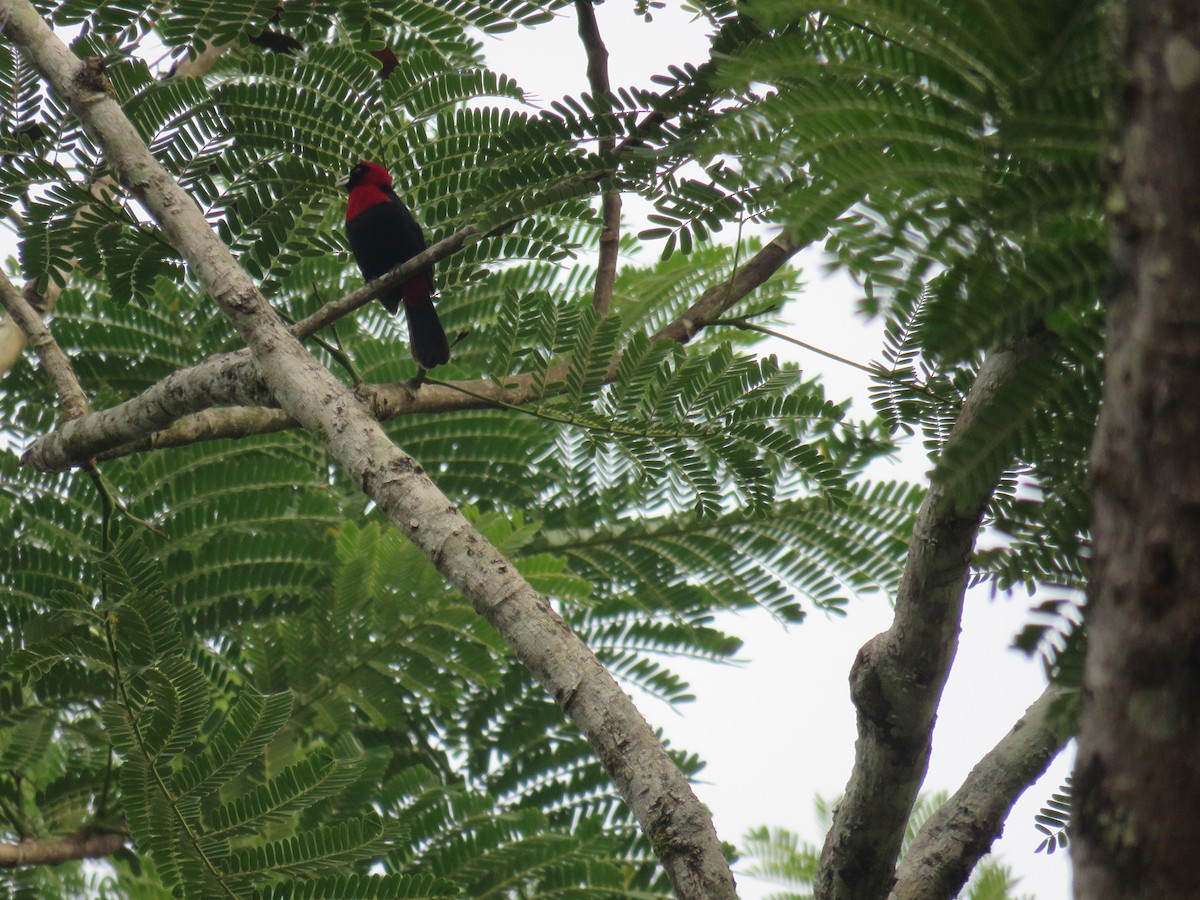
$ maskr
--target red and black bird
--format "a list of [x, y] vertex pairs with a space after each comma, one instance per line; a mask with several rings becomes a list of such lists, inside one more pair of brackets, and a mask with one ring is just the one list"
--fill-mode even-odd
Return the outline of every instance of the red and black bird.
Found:
[[[350, 245], [361, 273], [367, 281], [381, 276], [425, 249], [426, 243], [421, 229], [411, 212], [393, 190], [391, 177], [386, 169], [372, 162], [359, 162], [339, 184], [347, 188], [346, 230]], [[387, 290], [379, 299], [390, 313], [396, 313], [402, 300], [407, 319], [412, 356], [417, 363], [426, 369], [447, 363], [451, 356], [448, 341], [432, 300], [433, 274], [431, 266], [399, 286]]]

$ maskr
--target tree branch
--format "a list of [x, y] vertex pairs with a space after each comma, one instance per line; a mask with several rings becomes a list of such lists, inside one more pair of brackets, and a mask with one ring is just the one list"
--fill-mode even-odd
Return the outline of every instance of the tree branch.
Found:
[[[935, 713], [956, 649], [969, 564], [982, 517], [1005, 461], [979, 462], [966, 486], [934, 481], [918, 513], [889, 630], [871, 639], [860, 650], [850, 673], [851, 695], [857, 711], [857, 737], [853, 771], [824, 846], [814, 886], [815, 897], [863, 900], [886, 897], [893, 884], [895, 865], [908, 817], [928, 767]], [[976, 433], [1002, 428], [994, 402], [1050, 355], [1055, 344], [1051, 335], [1038, 335], [988, 354], [963, 404], [943, 453]]]
[[9, 319], [19, 327], [38, 355], [44, 370], [54, 386], [65, 419], [72, 420], [84, 416], [88, 411], [88, 402], [68, 360], [36, 310], [4, 274], [0, 271], [0, 302], [8, 313]]
[[303, 348], [215, 234], [192, 199], [157, 162], [116, 103], [109, 96], [97, 67], [76, 59], [26, 0], [0, 0], [0, 17], [7, 35], [97, 139], [119, 181], [147, 210], [245, 340], [268, 388], [290, 416], [319, 438], [329, 452], [382, 511], [499, 632], [518, 657], [585, 735], [648, 837], [680, 898], [734, 898], [734, 882], [710, 817], [679, 770], [623, 690], [568, 625], [437, 488], [418, 463], [391, 442], [365, 405]]
[[978, 861], [989, 851], [993, 841], [1002, 833], [1004, 822], [1019, 796], [1042, 775], [1071, 737], [1065, 707], [1076, 693], [1070, 688], [1051, 684], [998, 744], [973, 768], [960, 788], [947, 802], [928, 818], [897, 868], [896, 882], [888, 900], [950, 900], [958, 895]]
[[0, 868], [14, 868], [22, 866], [51, 865], [77, 860], [110, 856], [124, 848], [129, 835], [119, 833], [97, 832], [78, 832], [65, 837], [49, 840], [24, 840], [17, 843], [0, 844]]
[[[24, 454], [23, 462], [41, 471], [60, 471], [90, 459], [110, 459], [148, 450], [179, 446], [199, 441], [276, 432], [299, 426], [294, 420], [274, 407], [277, 402], [263, 383], [247, 350], [217, 355], [197, 365], [176, 371], [131, 400], [68, 423], [36, 439]], [[411, 413], [435, 413], [485, 408], [495, 404], [479, 399], [481, 395], [504, 405], [521, 405], [537, 398], [531, 373], [505, 378], [504, 388], [489, 379], [468, 381], [450, 387], [425, 383], [416, 388], [409, 382], [360, 386], [357, 393], [369, 403], [374, 416], [380, 421]], [[653, 338], [685, 342], [773, 275], [799, 250], [799, 246], [782, 234], [760, 251], [729, 280], [709, 288], [680, 318], [661, 329]], [[325, 306], [293, 327], [292, 333], [302, 337], [373, 298], [390, 284], [403, 280], [425, 265], [427, 256], [445, 257], [470, 236], [463, 229], [392, 272]], [[615, 379], [620, 356], [611, 361], [607, 377]], [[565, 365], [551, 372], [566, 375]]]
[[[619, 190], [604, 191], [602, 199], [602, 228], [600, 238], [599, 257], [593, 301], [594, 308], [603, 315], [607, 315], [610, 309], [618, 262], [622, 200]], [[593, 97], [597, 102], [609, 100], [611, 90], [608, 68], [608, 53], [600, 33], [592, 0], [576, 0], [579, 34], [588, 58], [587, 74]], [[616, 145], [615, 139], [611, 136], [598, 138], [598, 149], [601, 154], [614, 152]]]

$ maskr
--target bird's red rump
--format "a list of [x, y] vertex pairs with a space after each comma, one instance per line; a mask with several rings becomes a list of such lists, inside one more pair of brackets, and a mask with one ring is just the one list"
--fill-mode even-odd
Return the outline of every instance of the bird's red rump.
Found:
[[402, 286], [403, 297], [406, 308], [411, 308], [432, 303], [432, 280], [429, 276], [418, 274], [411, 279]]

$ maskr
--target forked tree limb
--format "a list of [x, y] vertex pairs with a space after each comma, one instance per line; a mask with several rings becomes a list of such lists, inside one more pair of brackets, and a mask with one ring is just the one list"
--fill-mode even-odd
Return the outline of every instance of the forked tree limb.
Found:
[[[980, 461], [966, 483], [934, 482], [918, 512], [897, 596], [892, 626], [861, 647], [850, 674], [851, 697], [856, 708], [858, 735], [851, 777], [824, 844], [813, 893], [820, 900], [884, 900], [894, 885], [895, 867], [906, 825], [928, 767], [936, 711], [956, 651], [969, 565], [982, 517], [1006, 460]], [[965, 399], [946, 445], [946, 451], [975, 435], [1003, 428], [996, 401], [1027, 377], [1029, 370], [1051, 358], [1057, 343], [1051, 334], [1026, 337], [989, 353]]]
[[414, 459], [394, 445], [362, 401], [325, 369], [287, 328], [217, 236], [193, 200], [157, 162], [107, 90], [99, 68], [76, 58], [26, 0], [0, 0], [0, 17], [5, 33], [100, 144], [117, 179], [157, 222], [165, 239], [181, 253], [206, 291], [239, 331], [279, 406], [311, 432], [381, 510], [498, 631], [517, 656], [587, 738], [641, 826], [681, 898], [735, 898], [734, 881], [708, 811], [629, 698], [595, 656], [552, 608], [438, 489]]

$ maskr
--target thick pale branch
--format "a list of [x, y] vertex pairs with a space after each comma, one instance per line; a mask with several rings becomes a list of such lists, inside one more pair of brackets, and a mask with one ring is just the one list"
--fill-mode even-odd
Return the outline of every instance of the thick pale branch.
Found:
[[[824, 846], [814, 888], [815, 896], [824, 900], [873, 900], [886, 897], [893, 886], [895, 864], [908, 818], [927, 769], [936, 710], [956, 649], [969, 564], [982, 516], [1000, 474], [979, 461], [967, 486], [934, 482], [918, 513], [897, 598], [893, 625], [861, 648], [850, 673], [851, 693], [857, 712], [858, 733], [853, 771]], [[1042, 363], [1054, 349], [1054, 338], [1042, 334], [990, 352], [963, 404], [946, 446], [948, 450], [971, 435], [1001, 427], [995, 419], [995, 399], [1019, 381], [1028, 366]]]
[[[610, 309], [618, 262], [622, 200], [619, 191], [609, 189], [602, 196], [602, 226], [593, 305], [603, 315], [607, 315]], [[588, 63], [587, 72], [592, 94], [598, 101], [610, 96], [611, 88], [608, 70], [608, 53], [600, 33], [592, 0], [576, 0], [579, 34], [587, 54]], [[600, 153], [615, 151], [616, 143], [614, 137], [602, 137], [597, 141]]]
[[[23, 462], [41, 471], [60, 471], [93, 458], [112, 458], [125, 454], [113, 452], [119, 448], [147, 449], [156, 445], [154, 435], [170, 427], [176, 421], [216, 406], [278, 406], [265, 384], [250, 353], [244, 350], [216, 355], [199, 364], [176, 371], [134, 398], [66, 425], [35, 440], [24, 455]], [[302, 340], [382, 294], [390, 286], [401, 283], [421, 269], [456, 252], [478, 228], [468, 225], [388, 273], [325, 305], [290, 328], [292, 334]], [[199, 432], [210, 438], [260, 433], [250, 427], [250, 418], [243, 410], [229, 435], [223, 435], [212, 428], [219, 416], [209, 416]], [[267, 409], [262, 412], [263, 433], [284, 428], [274, 411]], [[194, 430], [194, 422], [184, 426], [160, 446], [176, 446], [184, 442], [179, 437]]]
[[382, 511], [499, 632], [518, 657], [586, 736], [654, 847], [680, 898], [734, 898], [734, 882], [710, 817], [684, 777], [620, 686], [552, 608], [437, 488], [418, 463], [391, 442], [365, 405], [309, 354], [278, 317], [205, 220], [199, 208], [152, 156], [119, 107], [111, 100], [96, 68], [76, 60], [26, 0], [0, 0], [0, 20], [6, 21], [5, 32], [98, 141], [119, 181], [144, 206], [249, 346], [264, 381], [283, 410], [321, 440], [328, 451]]
[[8, 314], [9, 319], [19, 327], [37, 354], [58, 395], [64, 418], [68, 420], [77, 419], [88, 412], [88, 402], [68, 360], [44, 323], [38, 312], [4, 274], [0, 271], [0, 301]]
[[[39, 294], [37, 278], [27, 280], [23, 289], [23, 296], [26, 302], [40, 318], [52, 312], [62, 292], [62, 285], [78, 265], [78, 260], [72, 257], [61, 262], [47, 277], [45, 288]], [[17, 361], [26, 345], [28, 330], [7, 316], [0, 324], [0, 377], [7, 373]], [[93, 180], [89, 186], [89, 192], [99, 200], [111, 189], [111, 181], [106, 177]], [[77, 211], [74, 218], [77, 222], [87, 211], [86, 205]]]
[[13, 868], [22, 866], [53, 865], [71, 861], [109, 856], [121, 850], [128, 840], [128, 835], [117, 833], [95, 833], [81, 832], [63, 838], [48, 840], [27, 840], [12, 844], [0, 844], [0, 868]]
[[114, 448], [141, 444], [149, 436], [169, 427], [178, 420], [214, 405], [264, 405], [272, 402], [272, 396], [263, 384], [253, 359], [246, 350], [216, 355], [196, 366], [176, 371], [131, 400], [66, 423], [62, 427], [35, 440], [23, 456], [23, 463], [42, 471], [60, 471], [92, 458], [111, 457]]
[[978, 861], [989, 852], [992, 843], [1002, 833], [1004, 822], [1019, 796], [1042, 775], [1070, 738], [1066, 708], [1074, 691], [1057, 685], [1050, 685], [1004, 738], [974, 767], [958, 791], [926, 821], [896, 870], [896, 883], [888, 900], [950, 900], [958, 895]]

